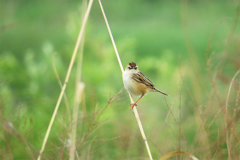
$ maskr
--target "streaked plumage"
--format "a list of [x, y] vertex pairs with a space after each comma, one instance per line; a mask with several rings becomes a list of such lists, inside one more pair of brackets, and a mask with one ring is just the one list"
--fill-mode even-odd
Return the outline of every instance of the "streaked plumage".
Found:
[[135, 103], [131, 104], [132, 108], [137, 105], [135, 104], [146, 94], [150, 91], [151, 92], [159, 92], [165, 95], [167, 95], [167, 94], [155, 88], [153, 83], [145, 76], [138, 70], [138, 66], [133, 62], [132, 62], [128, 64], [122, 76], [123, 76], [123, 82], [125, 87], [129, 93], [135, 96], [140, 96], [140, 97]]

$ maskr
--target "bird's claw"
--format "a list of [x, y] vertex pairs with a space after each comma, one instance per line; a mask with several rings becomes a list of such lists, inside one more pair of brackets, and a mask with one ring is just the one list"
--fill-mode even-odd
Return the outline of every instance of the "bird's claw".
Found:
[[136, 103], [133, 103], [129, 105], [132, 106], [132, 109], [135, 108], [133, 107], [138, 105]]

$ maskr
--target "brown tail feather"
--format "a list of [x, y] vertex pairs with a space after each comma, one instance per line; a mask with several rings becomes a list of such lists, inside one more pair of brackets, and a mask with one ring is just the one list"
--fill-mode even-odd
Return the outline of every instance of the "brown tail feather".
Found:
[[164, 95], [168, 96], [169, 95], [155, 88], [153, 88], [153, 91], [159, 92], [163, 94]]

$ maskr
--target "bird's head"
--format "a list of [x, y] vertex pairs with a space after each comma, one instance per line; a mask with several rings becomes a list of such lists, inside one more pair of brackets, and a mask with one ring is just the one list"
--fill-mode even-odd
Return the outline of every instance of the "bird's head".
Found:
[[135, 72], [139, 71], [138, 68], [138, 67], [135, 62], [130, 62], [125, 69], [125, 71], [131, 71]]

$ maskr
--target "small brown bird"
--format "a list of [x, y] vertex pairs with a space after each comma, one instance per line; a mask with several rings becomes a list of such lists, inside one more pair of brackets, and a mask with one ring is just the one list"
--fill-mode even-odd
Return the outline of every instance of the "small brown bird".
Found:
[[123, 82], [125, 87], [130, 94], [136, 96], [140, 96], [140, 97], [135, 103], [129, 104], [133, 107], [138, 105], [136, 103], [146, 94], [150, 91], [151, 92], [159, 92], [167, 96], [167, 94], [155, 88], [153, 83], [145, 76], [139, 71], [138, 67], [135, 62], [130, 62], [125, 69], [125, 70], [122, 75], [123, 79]]

